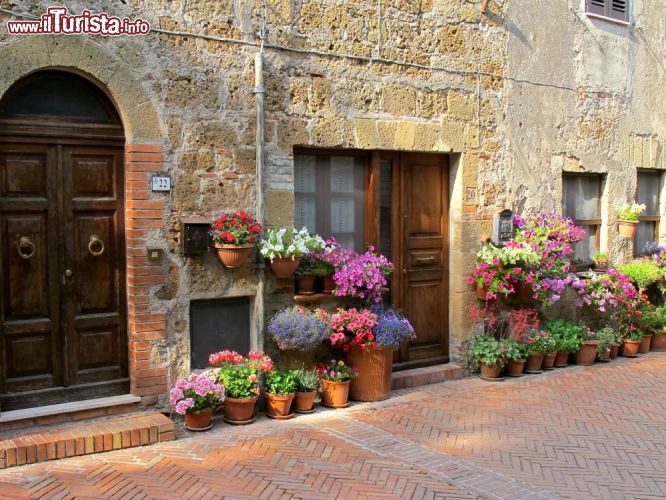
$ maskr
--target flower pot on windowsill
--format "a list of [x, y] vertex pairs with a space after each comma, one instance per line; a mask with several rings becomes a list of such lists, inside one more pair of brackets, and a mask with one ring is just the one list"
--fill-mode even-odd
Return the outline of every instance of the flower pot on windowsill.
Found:
[[245, 264], [254, 245], [252, 244], [238, 245], [216, 244], [214, 245], [218, 257], [220, 261], [226, 268], [235, 269], [240, 267]]
[[291, 278], [294, 274], [300, 262], [300, 257], [292, 259], [292, 258], [287, 257], [285, 258], [276, 258], [271, 261], [270, 264], [271, 269], [275, 276], [279, 278]]
[[302, 295], [313, 295], [315, 292], [315, 284], [316, 276], [296, 276], [296, 282], [297, 294]]
[[645, 354], [649, 352], [650, 350], [651, 341], [652, 337], [652, 334], [645, 334], [641, 341], [640, 341], [638, 353], [641, 354]]
[[333, 275], [327, 275], [322, 277], [322, 283], [323, 281], [322, 289], [323, 287], [322, 292], [326, 294], [332, 294], [334, 289], [335, 289], [335, 282], [333, 278]]
[[638, 222], [639, 221], [634, 221], [618, 220], [618, 228], [620, 236], [626, 238], [634, 238]]

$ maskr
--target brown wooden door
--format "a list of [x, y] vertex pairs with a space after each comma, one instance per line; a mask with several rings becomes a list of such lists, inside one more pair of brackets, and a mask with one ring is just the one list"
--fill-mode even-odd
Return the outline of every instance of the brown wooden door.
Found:
[[396, 228], [400, 236], [399, 247], [396, 257], [398, 277], [396, 302], [414, 326], [417, 339], [404, 346], [400, 355], [400, 368], [448, 362], [448, 202], [448, 158], [443, 155], [413, 154], [401, 154], [398, 187], [399, 205], [399, 223]]
[[2, 284], [0, 294], [0, 358], [2, 365], [0, 376], [0, 405], [7, 410], [127, 393], [129, 388], [127, 376], [126, 317], [122, 148], [109, 146], [83, 146], [44, 144], [13, 144], [0, 144], [0, 277]]

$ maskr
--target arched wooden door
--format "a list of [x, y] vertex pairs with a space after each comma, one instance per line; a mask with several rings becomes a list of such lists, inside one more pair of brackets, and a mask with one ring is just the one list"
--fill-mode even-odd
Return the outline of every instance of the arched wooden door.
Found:
[[0, 409], [9, 410], [129, 393], [124, 215], [123, 129], [117, 113], [106, 95], [92, 83], [76, 75], [58, 71], [43, 71], [14, 84], [0, 102]]

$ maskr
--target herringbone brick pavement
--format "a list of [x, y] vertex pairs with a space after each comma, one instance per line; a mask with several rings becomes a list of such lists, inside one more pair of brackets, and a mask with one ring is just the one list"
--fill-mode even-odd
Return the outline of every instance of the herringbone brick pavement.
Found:
[[232, 427], [219, 421], [210, 433], [181, 435], [179, 441], [19, 467], [0, 472], [0, 497], [7, 498], [476, 498], [666, 498], [666, 354], [652, 354], [632, 360], [623, 360], [587, 368], [577, 367], [500, 383], [487, 383], [475, 378], [400, 391], [389, 401], [356, 405], [346, 410], [327, 410], [279, 423], [262, 418], [249, 427]]

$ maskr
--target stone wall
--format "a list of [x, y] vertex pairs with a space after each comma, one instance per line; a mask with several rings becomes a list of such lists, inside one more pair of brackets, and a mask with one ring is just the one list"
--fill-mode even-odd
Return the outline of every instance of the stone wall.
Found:
[[[293, 221], [293, 146], [438, 152], [451, 154], [451, 354], [458, 361], [470, 332], [466, 307], [475, 299], [464, 279], [473, 268], [480, 237], [490, 232], [492, 215], [501, 208], [560, 210], [562, 171], [577, 170], [608, 173], [604, 241], [613, 259], [628, 255], [632, 249], [617, 240], [612, 208], [629, 197], [635, 187], [635, 167], [666, 168], [663, 150], [666, 134], [664, 100], [659, 94], [664, 86], [664, 6], [662, 0], [634, 0], [632, 27], [586, 18], [582, 0], [491, 0], [487, 15], [481, 14], [478, 0], [382, 0], [380, 12], [377, 1], [275, 0], [267, 1], [265, 65], [266, 107], [266, 224], [283, 225]], [[203, 38], [154, 33], [137, 37], [19, 37], [7, 35], [3, 21], [0, 33], [2, 91], [26, 72], [53, 65], [76, 69], [95, 77], [108, 88], [124, 119], [129, 143], [149, 142], [157, 130], [163, 145], [165, 168], [175, 183], [171, 195], [149, 194], [165, 201], [164, 228], [147, 228], [147, 243], [165, 248], [165, 282], [150, 289], [151, 312], [167, 313], [165, 338], [150, 340], [153, 366], [169, 368], [169, 381], [189, 369], [189, 304], [191, 300], [243, 295], [254, 296], [252, 346], [261, 347], [264, 316], [289, 302], [292, 290], [280, 286], [257, 266], [238, 273], [224, 270], [213, 257], [183, 257], [180, 252], [179, 219], [193, 215], [212, 218], [224, 211], [255, 208], [254, 55], [262, 16], [261, 1], [242, 0], [170, 2], [154, 0], [127, 0], [127, 5], [93, 0], [67, 2], [71, 13], [87, 9], [147, 19], [155, 29], [200, 34]], [[38, 0], [29, 4], [0, 0], [0, 6], [39, 15], [50, 3]], [[233, 44], [225, 39], [245, 40], [256, 45]]]

